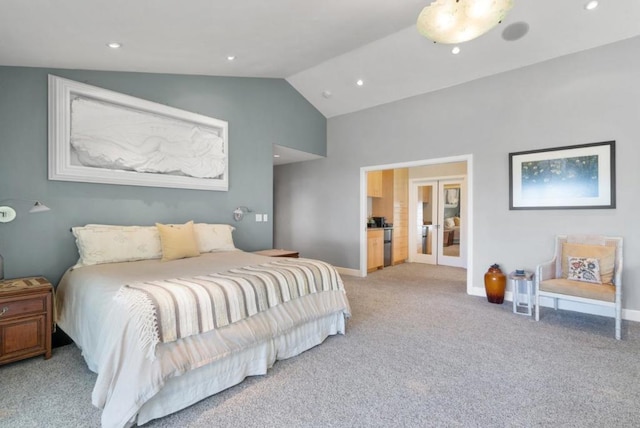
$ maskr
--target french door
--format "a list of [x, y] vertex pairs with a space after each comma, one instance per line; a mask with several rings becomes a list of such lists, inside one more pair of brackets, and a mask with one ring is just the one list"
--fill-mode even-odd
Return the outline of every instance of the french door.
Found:
[[435, 180], [425, 179], [412, 180], [410, 184], [409, 205], [409, 222], [410, 226], [409, 241], [409, 260], [415, 262], [462, 267], [466, 267], [466, 257], [465, 226], [466, 216], [465, 197], [465, 178], [452, 178]]

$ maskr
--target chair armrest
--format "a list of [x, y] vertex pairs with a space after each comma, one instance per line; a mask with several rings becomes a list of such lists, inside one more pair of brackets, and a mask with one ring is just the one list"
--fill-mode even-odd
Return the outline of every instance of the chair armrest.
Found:
[[552, 260], [539, 264], [536, 268], [536, 273], [535, 280], [536, 286], [540, 281], [544, 281], [550, 279], [555, 278], [556, 256]]

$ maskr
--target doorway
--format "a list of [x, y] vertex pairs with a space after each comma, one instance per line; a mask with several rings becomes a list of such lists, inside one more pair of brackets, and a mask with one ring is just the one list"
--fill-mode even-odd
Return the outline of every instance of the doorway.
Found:
[[466, 189], [464, 176], [435, 179], [414, 179], [409, 182], [409, 261], [413, 262], [460, 267], [466, 267], [466, 244], [465, 240], [466, 218]]
[[367, 216], [368, 212], [367, 207], [367, 172], [387, 169], [402, 168], [423, 167], [428, 166], [433, 167], [444, 166], [448, 164], [460, 162], [466, 166], [465, 176], [466, 202], [462, 207], [466, 211], [465, 220], [465, 229], [463, 247], [461, 251], [465, 260], [467, 273], [467, 294], [474, 294], [473, 279], [474, 281], [473, 254], [471, 250], [473, 246], [473, 154], [462, 155], [397, 163], [366, 166], [360, 168], [360, 269], [351, 273], [363, 277], [367, 276]]

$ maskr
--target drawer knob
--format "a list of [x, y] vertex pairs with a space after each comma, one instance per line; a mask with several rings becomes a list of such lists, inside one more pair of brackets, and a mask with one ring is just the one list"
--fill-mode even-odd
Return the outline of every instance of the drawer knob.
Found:
[[0, 317], [4, 315], [7, 311], [8, 313], [9, 307], [6, 306], [4, 307], [0, 310]]

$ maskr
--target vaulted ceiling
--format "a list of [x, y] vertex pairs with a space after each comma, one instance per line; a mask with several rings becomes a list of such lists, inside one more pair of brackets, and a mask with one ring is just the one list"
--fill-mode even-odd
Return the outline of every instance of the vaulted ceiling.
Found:
[[[604, 0], [592, 12], [585, 9], [586, 0], [514, 0], [514, 6], [500, 25], [479, 38], [460, 45], [461, 53], [451, 54], [451, 45], [434, 44], [418, 34], [414, 24], [419, 13], [430, 0], [325, 0], [321, 2], [289, 0], [1, 0], [0, 5], [0, 65], [213, 75], [285, 78], [327, 118], [459, 84], [464, 82], [640, 35], [640, 0]], [[516, 40], [506, 40], [502, 33], [528, 27], [528, 32]], [[122, 48], [112, 49], [105, 45], [110, 42], [121, 42]], [[362, 78], [363, 86], [355, 85]]]

